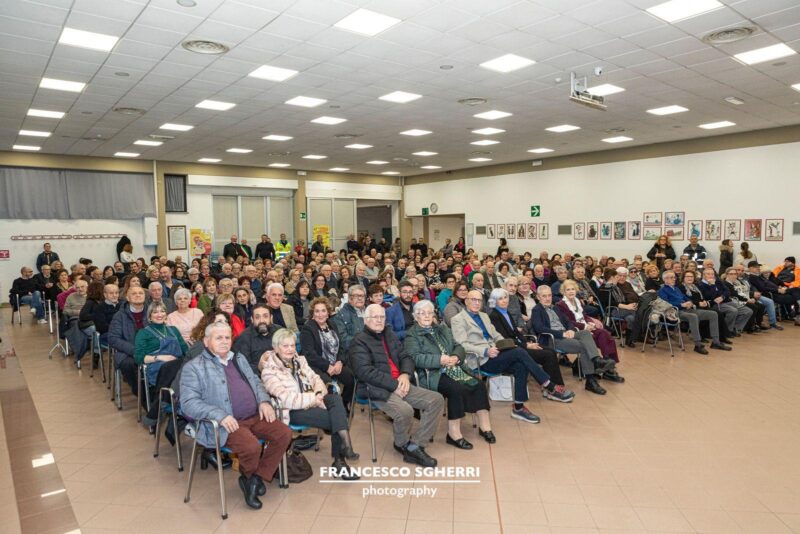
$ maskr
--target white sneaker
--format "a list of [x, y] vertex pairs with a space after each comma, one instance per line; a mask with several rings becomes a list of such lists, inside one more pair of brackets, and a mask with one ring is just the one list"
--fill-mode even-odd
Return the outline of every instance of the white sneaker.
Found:
[[32, 315], [35, 315], [36, 314], [36, 310], [34, 308], [30, 308], [30, 310], [29, 310]]
[[38, 322], [38, 324], [48, 324], [48, 321], [45, 319], [40, 319], [36, 322]]

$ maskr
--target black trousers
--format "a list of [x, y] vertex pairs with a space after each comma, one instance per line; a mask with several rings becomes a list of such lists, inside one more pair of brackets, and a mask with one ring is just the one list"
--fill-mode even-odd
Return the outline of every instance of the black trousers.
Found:
[[541, 349], [526, 349], [527, 352], [536, 363], [540, 365], [549, 376], [552, 382], [558, 385], [564, 385], [563, 379], [558, 361], [558, 356], [554, 350], [547, 348]]
[[289, 412], [290, 416], [290, 424], [297, 425], [302, 425], [331, 431], [332, 450], [331, 451], [333, 458], [337, 458], [340, 456], [342, 441], [338, 432], [348, 429], [348, 417], [344, 407], [343, 400], [339, 395], [333, 394], [329, 394], [324, 397], [325, 409], [317, 407], [303, 410], [292, 410]]
[[766, 309], [764, 305], [756, 301], [755, 303], [749, 303], [745, 305], [752, 310], [753, 314], [748, 322], [746, 326], [746, 330], [751, 331], [755, 325], [762, 325], [764, 316]]
[[489, 410], [490, 406], [485, 386], [478, 381], [473, 385], [469, 385], [454, 380], [445, 374], [440, 374], [437, 390], [447, 400], [447, 414], [448, 420], [458, 420], [464, 417], [466, 413], [475, 413], [481, 410]]
[[130, 387], [134, 396], [138, 394], [137, 364], [132, 356], [127, 356], [118, 363], [116, 368], [120, 370], [123, 379]]
[[321, 370], [314, 368], [314, 370], [326, 384], [328, 384], [335, 379], [340, 385], [342, 389], [341, 394], [342, 400], [347, 411], [349, 411], [354, 392], [354, 376], [351, 370], [347, 366], [343, 366], [341, 373], [333, 377]]

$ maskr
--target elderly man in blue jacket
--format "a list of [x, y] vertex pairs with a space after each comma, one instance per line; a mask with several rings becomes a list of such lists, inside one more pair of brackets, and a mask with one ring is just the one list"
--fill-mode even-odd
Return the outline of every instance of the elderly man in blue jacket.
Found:
[[[260, 509], [262, 504], [258, 497], [266, 493], [265, 481], [271, 480], [291, 442], [292, 431], [278, 419], [270, 403], [270, 398], [260, 380], [253, 372], [247, 360], [242, 354], [231, 352], [232, 334], [230, 326], [224, 323], [212, 323], [206, 328], [204, 340], [205, 350], [197, 357], [187, 362], [182, 369], [180, 381], [181, 403], [184, 416], [191, 420], [200, 421], [197, 431], [197, 440], [205, 447], [215, 447], [214, 429], [210, 421], [215, 421], [219, 428], [219, 445], [228, 447], [238, 456], [240, 469], [239, 485], [243, 492], [246, 504], [251, 508]], [[262, 449], [259, 439], [265, 439], [268, 445]]]

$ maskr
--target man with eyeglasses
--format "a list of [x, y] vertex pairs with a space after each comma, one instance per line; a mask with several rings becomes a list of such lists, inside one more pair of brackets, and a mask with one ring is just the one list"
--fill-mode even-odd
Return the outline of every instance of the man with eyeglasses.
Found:
[[389, 325], [397, 336], [400, 342], [404, 341], [406, 333], [415, 323], [413, 315], [413, 302], [416, 291], [413, 283], [407, 279], [399, 283], [399, 297], [386, 312], [386, 320]]
[[363, 285], [354, 284], [349, 287], [347, 295], [347, 302], [332, 318], [339, 335], [339, 341], [343, 348], [343, 351], [347, 352], [354, 337], [364, 329], [364, 319], [366, 304], [366, 289]]
[[[358, 382], [357, 396], [367, 397], [393, 420], [394, 448], [403, 455], [404, 461], [426, 467], [435, 467], [438, 462], [425, 451], [424, 446], [433, 436], [444, 407], [444, 399], [440, 393], [411, 385], [410, 378], [415, 368], [413, 356], [405, 352], [403, 345], [392, 331], [385, 328], [386, 317], [384, 310], [380, 305], [372, 304], [366, 310], [364, 330], [353, 339], [349, 352], [350, 362]], [[414, 435], [410, 433], [415, 409], [420, 410], [420, 423]]]

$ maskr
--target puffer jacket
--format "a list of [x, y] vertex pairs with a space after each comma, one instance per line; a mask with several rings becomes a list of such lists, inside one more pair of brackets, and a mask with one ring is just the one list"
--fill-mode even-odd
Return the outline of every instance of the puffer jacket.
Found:
[[[199, 356], [185, 363], [181, 369], [180, 388], [182, 414], [193, 422], [204, 418], [219, 422], [226, 417], [233, 414], [228, 385], [224, 366], [215, 355], [211, 354], [207, 349]], [[248, 362], [243, 355], [237, 353], [228, 364], [235, 366], [253, 390], [257, 403], [260, 404], [271, 400], [259, 378], [253, 373]], [[202, 446], [211, 448], [215, 446], [213, 427], [208, 423], [201, 423], [197, 429], [197, 439]], [[220, 425], [220, 447], [225, 445], [229, 433]]]
[[291, 410], [304, 410], [316, 405], [317, 393], [327, 394], [327, 389], [325, 383], [309, 366], [305, 357], [299, 355], [295, 356], [295, 366], [299, 366], [299, 373], [312, 387], [312, 391], [302, 392], [299, 384], [292, 372], [281, 360], [277, 354], [273, 353], [269, 356], [265, 357], [261, 374], [261, 379], [268, 394], [275, 398], [279, 399], [283, 408], [281, 415], [282, 421], [288, 425]]
[[[125, 358], [134, 356], [135, 350], [136, 324], [131, 311], [129, 303], [125, 303], [114, 316], [109, 327], [108, 334], [108, 340], [109, 346], [115, 350], [115, 363], [117, 367]], [[143, 319], [143, 326], [146, 327], [149, 323], [145, 313]]]
[[407, 353], [395, 334], [387, 327], [380, 334], [365, 327], [352, 341], [349, 351], [349, 361], [358, 383], [357, 394], [362, 397], [369, 397], [374, 400], [387, 400], [392, 392], [397, 389], [398, 381], [392, 377], [387, 355], [384, 346], [384, 340], [394, 364], [402, 374], [413, 375], [415, 366], [413, 357]]

